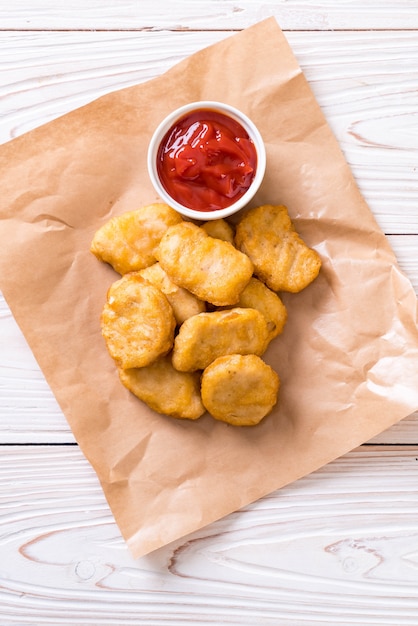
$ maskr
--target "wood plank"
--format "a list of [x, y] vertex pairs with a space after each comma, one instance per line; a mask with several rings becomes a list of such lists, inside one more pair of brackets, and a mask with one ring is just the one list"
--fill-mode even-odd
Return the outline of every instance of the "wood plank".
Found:
[[152, 2], [144, 0], [134, 2], [120, 0], [116, 3], [109, 0], [74, 0], [70, 3], [58, 3], [52, 0], [37, 0], [35, 9], [31, 0], [16, 0], [7, 7], [7, 13], [2, 15], [1, 29], [107, 29], [130, 29], [219, 30], [240, 29], [274, 15], [284, 29], [289, 30], [383, 29], [410, 29], [418, 27], [418, 8], [415, 2], [408, 0], [398, 0], [395, 11], [392, 1], [382, 0], [378, 3], [371, 0], [342, 2], [306, 0], [289, 2], [285, 0], [265, 0], [261, 3], [251, 0], [178, 0], [174, 3], [166, 1]]
[[386, 235], [396, 256], [401, 269], [410, 280], [418, 296], [418, 266], [417, 262], [418, 258], [418, 239], [416, 235]]
[[384, 431], [369, 441], [368, 444], [391, 445], [418, 445], [418, 411], [416, 411], [399, 422], [390, 428]]
[[2, 116], [0, 122], [0, 142], [2, 143], [90, 101], [107, 92], [119, 89], [154, 78], [185, 57], [205, 46], [216, 42], [226, 37], [227, 33], [170, 33], [148, 32], [131, 33], [109, 32], [48, 32], [36, 33], [0, 32], [0, 71], [2, 78], [0, 93], [2, 97]]
[[418, 449], [360, 448], [246, 508], [136, 561], [129, 554], [109, 510], [97, 480], [78, 447], [0, 447], [0, 554], [0, 624], [107, 625], [182, 626], [186, 623], [210, 625], [234, 624], [238, 626], [269, 625], [335, 626], [376, 625], [416, 626], [418, 611], [417, 581], [418, 499], [416, 484]]
[[[418, 38], [414, 32], [372, 32], [328, 32], [288, 33], [288, 38], [322, 109], [338, 140], [363, 194], [385, 232], [396, 234], [418, 234], [418, 213], [416, 209], [418, 144], [415, 131], [418, 94], [416, 87], [416, 68], [418, 64]], [[0, 142], [4, 142], [92, 100], [107, 92], [145, 81], [158, 75], [186, 56], [225, 37], [227, 33], [161, 32], [121, 33], [88, 32], [66, 33], [0, 33], [0, 59], [2, 110], [0, 122]]]

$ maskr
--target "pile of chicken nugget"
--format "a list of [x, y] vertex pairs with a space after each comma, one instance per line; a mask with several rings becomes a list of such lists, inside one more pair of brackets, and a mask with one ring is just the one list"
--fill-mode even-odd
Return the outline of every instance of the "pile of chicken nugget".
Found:
[[254, 426], [270, 413], [277, 402], [280, 384], [279, 376], [262, 358], [270, 343], [283, 331], [287, 318], [287, 311], [278, 293], [283, 292], [297, 293], [311, 283], [320, 271], [321, 261], [317, 252], [306, 245], [296, 230], [284, 206], [264, 205], [248, 210], [234, 226], [222, 218], [198, 224], [186, 220], [167, 204], [152, 204], [112, 218], [95, 233], [90, 249], [98, 259], [110, 265], [122, 276], [109, 287], [101, 318], [101, 330], [109, 353], [114, 360], [122, 383], [129, 391], [156, 412], [174, 418], [195, 420], [207, 412], [215, 419], [237, 426]]

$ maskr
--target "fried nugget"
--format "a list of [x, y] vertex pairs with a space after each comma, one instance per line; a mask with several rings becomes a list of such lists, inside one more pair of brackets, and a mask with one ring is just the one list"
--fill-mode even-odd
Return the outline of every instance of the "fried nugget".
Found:
[[105, 340], [109, 352], [120, 367], [125, 368], [142, 367], [150, 364], [157, 358], [168, 353], [172, 347], [174, 338], [174, 332], [176, 324], [173, 311], [171, 306], [162, 292], [143, 278], [137, 273], [130, 273], [113, 283], [109, 289], [101, 317], [102, 334]]
[[181, 222], [182, 218], [175, 210], [163, 203], [156, 203], [141, 208], [137, 210], [126, 212], [109, 220], [95, 234], [91, 244], [90, 250], [99, 260], [109, 263], [118, 273], [123, 274], [141, 269], [155, 262], [154, 250], [158, 245], [162, 236], [169, 226]]
[[274, 291], [284, 291], [296, 293], [302, 290], [316, 278], [320, 270], [321, 262], [319, 255], [316, 251], [308, 247], [296, 231], [285, 206], [264, 205], [249, 210], [237, 225], [235, 240], [237, 248], [249, 256], [254, 265], [254, 273]]
[[202, 224], [201, 227], [209, 236], [226, 241], [234, 245], [234, 230], [232, 226], [222, 218], [217, 219], [209, 221]]
[[257, 278], [252, 277], [247, 285], [241, 293], [238, 304], [239, 307], [252, 308], [259, 310], [264, 316], [266, 320], [269, 333], [269, 341], [281, 334], [287, 320], [287, 309], [278, 295]]
[[253, 265], [249, 258], [229, 243], [209, 236], [202, 228], [189, 222], [183, 222], [169, 228], [164, 235], [156, 252], [157, 257], [162, 267], [176, 284], [192, 292], [200, 299], [218, 306], [235, 304], [238, 300], [241, 292], [249, 281], [253, 272]]
[[205, 369], [202, 375], [201, 385], [202, 401], [207, 410], [215, 419], [226, 422], [235, 426], [253, 426], [257, 424], [269, 413], [277, 402], [280, 380], [276, 372], [258, 356], [252, 354], [246, 355], [233, 354], [218, 358]]
[[178, 325], [180, 325], [188, 318], [199, 313], [206, 311], [206, 305], [207, 304], [185, 289], [176, 285], [169, 277], [158, 262], [138, 272], [141, 276], [160, 289], [164, 294], [171, 305]]
[[119, 370], [120, 379], [123, 385], [155, 411], [175, 418], [196, 420], [205, 412], [200, 393], [200, 373], [179, 372], [173, 368], [169, 355], [158, 359], [146, 367]]
[[268, 344], [268, 332], [266, 320], [260, 312], [254, 309], [237, 307], [227, 310], [201, 313], [186, 320], [180, 328], [174, 342], [172, 357], [173, 366], [180, 371], [188, 371], [203, 370], [214, 360], [220, 356], [233, 353], [262, 355]]

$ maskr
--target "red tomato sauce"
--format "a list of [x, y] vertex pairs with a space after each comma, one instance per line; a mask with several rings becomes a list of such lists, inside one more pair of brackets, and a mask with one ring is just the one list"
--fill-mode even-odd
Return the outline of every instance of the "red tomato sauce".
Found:
[[162, 184], [171, 197], [186, 207], [200, 211], [214, 211], [228, 207], [237, 200], [248, 190], [255, 175], [257, 166], [257, 158], [255, 146], [245, 129], [235, 120], [215, 110], [203, 109], [186, 115], [176, 122], [166, 134], [161, 143], [157, 155], [157, 170]]

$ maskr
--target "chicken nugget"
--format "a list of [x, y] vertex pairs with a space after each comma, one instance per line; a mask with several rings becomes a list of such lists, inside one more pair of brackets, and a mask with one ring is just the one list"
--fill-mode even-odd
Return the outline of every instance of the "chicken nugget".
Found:
[[246, 355], [233, 354], [218, 358], [207, 367], [202, 374], [201, 387], [202, 401], [209, 413], [216, 419], [235, 426], [253, 426], [259, 423], [272, 409], [277, 402], [280, 380], [276, 372], [258, 356], [252, 354]]
[[176, 324], [172, 308], [163, 293], [157, 288], [149, 283], [137, 273], [130, 273], [113, 283], [109, 289], [101, 317], [102, 334], [105, 340], [109, 352], [119, 366], [125, 369], [135, 367], [142, 367], [148, 365], [160, 356], [167, 354], [172, 347], [174, 338], [174, 332]]
[[119, 216], [114, 217], [104, 224], [95, 234], [91, 244], [90, 250], [99, 260], [109, 263], [118, 273], [123, 274], [141, 269], [155, 262], [154, 250], [158, 245], [162, 236], [169, 226], [181, 222], [182, 218], [175, 210], [163, 203], [156, 203], [141, 208], [137, 210], [126, 212]]
[[173, 366], [180, 371], [189, 371], [202, 370], [218, 357], [227, 354], [236, 353], [261, 355], [266, 349], [268, 342], [268, 334], [267, 323], [263, 315], [255, 309], [237, 307], [227, 310], [201, 313], [186, 320], [182, 325], [175, 339], [172, 357]]
[[180, 325], [187, 319], [193, 315], [206, 311], [206, 304], [189, 291], [176, 285], [169, 277], [158, 262], [138, 272], [141, 276], [160, 289], [164, 294], [171, 305], [178, 325]]
[[240, 250], [249, 256], [254, 265], [254, 273], [274, 291], [284, 291], [296, 293], [302, 290], [316, 278], [320, 270], [321, 262], [319, 255], [316, 251], [308, 247], [296, 231], [285, 206], [264, 205], [249, 210], [239, 222], [236, 230], [235, 243]]
[[266, 320], [269, 333], [269, 341], [281, 334], [287, 320], [287, 310], [277, 293], [268, 288], [263, 282], [253, 276], [240, 295], [238, 305], [239, 307], [252, 308], [259, 310], [264, 316]]
[[169, 355], [158, 359], [151, 364], [141, 368], [133, 368], [119, 371], [120, 380], [124, 386], [156, 412], [176, 418], [196, 420], [205, 412], [200, 393], [200, 373], [179, 372], [173, 368]]
[[211, 237], [200, 227], [189, 222], [183, 222], [169, 228], [164, 235], [156, 252], [157, 257], [162, 267], [176, 284], [192, 292], [200, 299], [218, 306], [233, 305], [238, 301], [239, 295], [251, 278], [253, 271], [253, 265], [247, 255], [241, 252], [228, 242]]
[[201, 227], [209, 236], [226, 241], [234, 245], [234, 230], [232, 226], [222, 218], [217, 219], [209, 221], [202, 224]]

